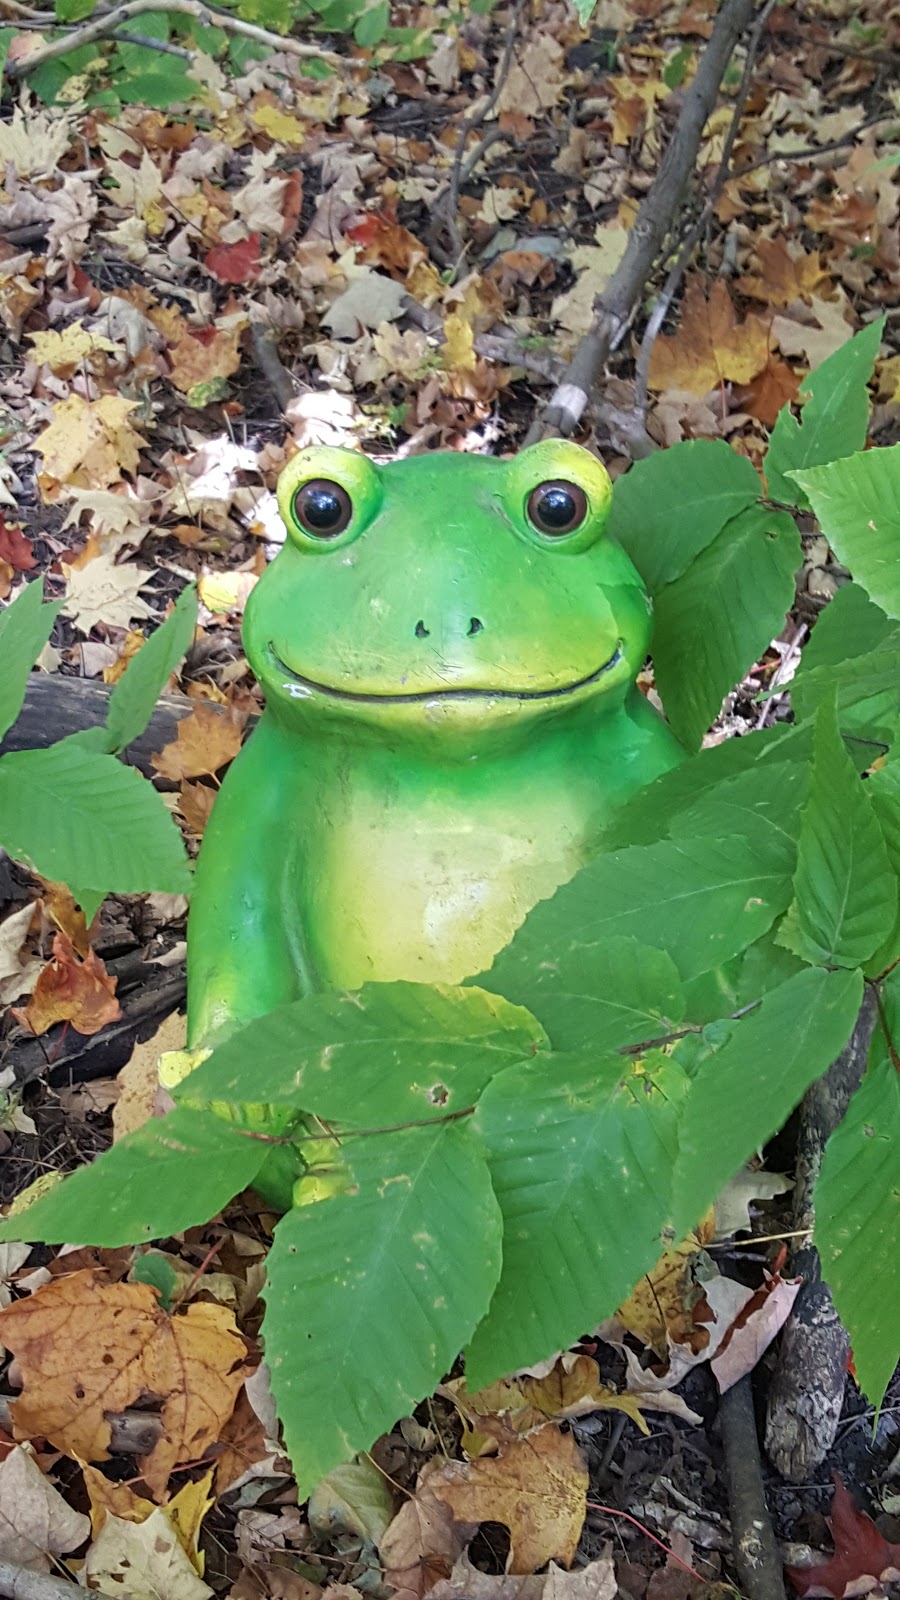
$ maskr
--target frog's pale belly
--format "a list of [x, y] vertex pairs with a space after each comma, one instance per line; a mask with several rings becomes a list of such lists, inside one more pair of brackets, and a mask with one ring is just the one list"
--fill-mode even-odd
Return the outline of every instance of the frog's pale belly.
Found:
[[457, 982], [487, 968], [536, 902], [550, 895], [578, 869], [585, 856], [585, 823], [564, 803], [529, 816], [527, 828], [432, 813], [418, 818], [365, 814], [332, 829], [315, 869], [320, 891], [315, 899], [308, 946], [317, 975], [327, 983], [352, 989], [367, 981]]

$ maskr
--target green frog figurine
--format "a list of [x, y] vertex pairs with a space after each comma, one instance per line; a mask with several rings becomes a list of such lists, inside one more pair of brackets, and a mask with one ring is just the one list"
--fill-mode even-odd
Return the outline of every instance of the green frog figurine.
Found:
[[293, 457], [277, 487], [288, 539], [249, 597], [243, 628], [244, 648], [267, 699], [261, 722], [226, 777], [200, 851], [189, 929], [189, 1045], [206, 1045], [281, 1004], [323, 987], [357, 988], [368, 981], [458, 982], [488, 968], [537, 901], [550, 895], [588, 860], [613, 809], [684, 756], [673, 734], [634, 684], [651, 637], [651, 601], [629, 557], [605, 534], [612, 488], [604, 467], [583, 448], [550, 439], [506, 460], [459, 454], [421, 456], [380, 466], [354, 451], [314, 446]]

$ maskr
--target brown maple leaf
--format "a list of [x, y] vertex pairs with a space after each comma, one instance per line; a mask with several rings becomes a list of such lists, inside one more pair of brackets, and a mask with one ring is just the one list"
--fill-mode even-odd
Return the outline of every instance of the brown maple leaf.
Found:
[[31, 541], [24, 536], [19, 525], [8, 525], [0, 512], [0, 560], [6, 562], [16, 571], [31, 571], [37, 564]]
[[900, 1578], [900, 1545], [889, 1543], [879, 1531], [872, 1519], [858, 1508], [839, 1475], [834, 1473], [835, 1492], [829, 1522], [836, 1551], [828, 1562], [811, 1568], [784, 1568], [798, 1593], [805, 1596], [830, 1596], [837, 1600], [848, 1594], [859, 1596], [878, 1586], [882, 1581], [894, 1583]]
[[754, 243], [753, 251], [760, 267], [760, 274], [746, 274], [737, 280], [737, 287], [741, 293], [769, 304], [783, 308], [801, 299], [809, 300], [813, 294], [822, 293], [822, 285], [831, 281], [818, 252], [808, 253], [798, 246], [789, 246], [780, 235], [774, 239], [757, 238]]
[[12, 1008], [13, 1016], [39, 1037], [57, 1022], [67, 1022], [82, 1035], [93, 1035], [109, 1023], [121, 1019], [122, 1013], [115, 995], [117, 979], [109, 975], [102, 960], [89, 948], [83, 961], [79, 959], [67, 934], [61, 931], [54, 936], [51, 959], [40, 974], [27, 1008]]
[[212, 775], [233, 759], [239, 751], [246, 715], [230, 707], [216, 707], [205, 701], [198, 701], [192, 713], [179, 722], [176, 738], [161, 751], [151, 755], [152, 764], [161, 775], [177, 781]]
[[745, 389], [740, 390], [737, 397], [740, 408], [769, 427], [773, 426], [783, 405], [795, 402], [800, 386], [800, 377], [788, 364], [778, 357], [770, 355], [766, 366]]
[[20, 1438], [43, 1437], [65, 1453], [84, 1461], [100, 1462], [109, 1458], [110, 1416], [127, 1408], [144, 1395], [161, 1399], [160, 1417], [165, 1434], [139, 1463], [147, 1485], [158, 1499], [165, 1491], [170, 1474], [181, 1463], [197, 1460], [217, 1439], [233, 1408], [244, 1378], [245, 1345], [236, 1328], [232, 1312], [224, 1306], [194, 1301], [182, 1314], [170, 1315], [163, 1310], [152, 1287], [138, 1283], [109, 1283], [103, 1271], [88, 1269], [57, 1279], [0, 1312], [0, 1341], [17, 1357], [23, 1377], [22, 1396], [11, 1406], [15, 1431]]
[[449, 1506], [456, 1521], [475, 1522], [498, 1521], [510, 1529], [510, 1573], [533, 1573], [552, 1559], [568, 1567], [574, 1555], [584, 1521], [589, 1476], [574, 1438], [551, 1425], [507, 1446], [498, 1455], [465, 1462], [448, 1461], [428, 1480], [429, 1493]]
[[681, 325], [675, 335], [658, 337], [652, 349], [648, 382], [652, 390], [678, 389], [701, 396], [724, 382], [747, 384], [766, 366], [769, 354], [769, 324], [753, 313], [739, 323], [727, 286], [720, 279], [715, 282], [708, 297], [701, 279], [695, 278], [687, 286], [682, 309]]

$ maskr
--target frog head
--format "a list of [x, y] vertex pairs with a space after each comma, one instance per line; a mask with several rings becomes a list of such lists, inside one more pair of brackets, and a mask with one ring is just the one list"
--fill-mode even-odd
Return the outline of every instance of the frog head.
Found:
[[368, 728], [475, 733], [482, 728], [529, 727], [594, 702], [622, 703], [647, 653], [651, 629], [650, 602], [627, 554], [605, 534], [612, 488], [604, 467], [585, 450], [566, 441], [548, 439], [507, 460], [443, 452], [378, 466], [360, 453], [332, 447], [305, 448], [290, 461], [278, 483], [278, 503], [289, 537], [249, 597], [243, 632], [245, 650], [277, 718], [308, 728], [339, 718]]

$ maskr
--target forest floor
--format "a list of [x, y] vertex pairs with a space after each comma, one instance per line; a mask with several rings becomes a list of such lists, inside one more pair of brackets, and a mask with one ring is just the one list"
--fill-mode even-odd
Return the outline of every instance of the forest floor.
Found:
[[[474, 11], [398, 6], [405, 42], [374, 50], [330, 38], [343, 60], [332, 76], [304, 76], [307, 60], [279, 48], [227, 75], [211, 56], [195, 62], [197, 97], [174, 111], [86, 102], [93, 84], [57, 69], [62, 102], [48, 107], [20, 84], [8, 86], [0, 121], [0, 600], [37, 578], [65, 605], [39, 667], [60, 689], [24, 715], [14, 741], [46, 743], [83, 715], [69, 679], [111, 684], [189, 580], [199, 580], [201, 626], [173, 691], [188, 701], [177, 738], [139, 755], [196, 851], [221, 779], [260, 703], [240, 642], [241, 608], [283, 536], [272, 491], [284, 461], [308, 442], [360, 444], [376, 457], [444, 450], [512, 453], [591, 322], [591, 304], [616, 267], [712, 24], [710, 0], [604, 0], [587, 29], [563, 3]], [[711, 1320], [748, 1321], [771, 1292], [791, 1298], [784, 1237], [790, 1231], [790, 1129], [705, 1233], [674, 1253], [621, 1314], [535, 1383], [562, 1440], [574, 1434], [590, 1470], [589, 1508], [569, 1574], [505, 1575], [509, 1549], [565, 1489], [565, 1469], [518, 1483], [515, 1506], [491, 1474], [492, 1450], [527, 1402], [489, 1393], [467, 1414], [453, 1379], [380, 1442], [354, 1478], [329, 1480], [309, 1510], [299, 1506], [262, 1378], [251, 1377], [205, 1455], [149, 1488], [141, 1465], [159, 1437], [158, 1402], [122, 1406], [103, 1468], [84, 1466], [72, 1437], [38, 1417], [31, 1456], [13, 1448], [17, 1364], [0, 1377], [0, 1559], [68, 1577], [88, 1548], [89, 1582], [112, 1593], [196, 1600], [213, 1591], [244, 1600], [317, 1600], [320, 1594], [536, 1600], [546, 1586], [629, 1600], [681, 1600], [733, 1577]], [[702, 218], [696, 251], [653, 348], [642, 341], [662, 273], [609, 364], [600, 402], [577, 435], [618, 474], [651, 445], [721, 437], [759, 466], [778, 408], [797, 397], [805, 373], [882, 312], [888, 315], [873, 384], [872, 441], [900, 441], [900, 9], [881, 0], [768, 7], [746, 84], [739, 49], [707, 127], [674, 244]], [[89, 933], [70, 896], [0, 856], [0, 1005], [8, 1006], [0, 1035], [0, 1197], [4, 1205], [42, 1173], [72, 1170], [148, 1115], [158, 1051], [183, 1043], [185, 901], [173, 896], [109, 897]], [[882, 1594], [900, 1567], [900, 1381], [876, 1417], [848, 1376], [844, 1415], [829, 1457], [798, 1485], [764, 1468], [776, 1535], [791, 1567], [829, 1562], [834, 1472], [876, 1521], [846, 1509], [843, 1560], [810, 1593]], [[178, 1306], [207, 1300], [229, 1307], [255, 1370], [269, 1215], [249, 1201], [156, 1251], [50, 1250], [0, 1246], [0, 1300], [79, 1271], [84, 1285], [167, 1283]], [[759, 691], [788, 683], [798, 644], [844, 578], [823, 538], [809, 534], [797, 602], [780, 638], [722, 710], [713, 741], [790, 711], [787, 695], [760, 707]], [[462, 1436], [485, 1471], [476, 1534], [439, 1516], [424, 1469], [461, 1454]], [[0, 0], [18, 60], [41, 42], [9, 0]], [[733, 1372], [752, 1369], [761, 1412], [774, 1357], [740, 1350]], [[72, 1350], [100, 1349], [109, 1330], [87, 1314]], [[584, 1405], [598, 1378], [614, 1393], [600, 1409]]]

